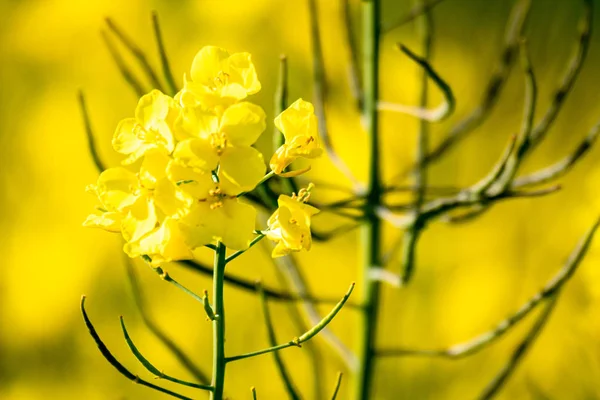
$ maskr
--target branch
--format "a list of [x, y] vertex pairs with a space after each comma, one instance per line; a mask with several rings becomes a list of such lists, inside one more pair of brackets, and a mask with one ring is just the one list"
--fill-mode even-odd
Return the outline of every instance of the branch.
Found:
[[544, 183], [551, 181], [562, 176], [568, 172], [591, 148], [600, 134], [600, 120], [591, 130], [580, 144], [576, 147], [574, 151], [561, 160], [545, 168], [525, 176], [520, 177], [515, 180], [512, 187], [516, 188]]
[[146, 93], [146, 90], [141, 83], [127, 66], [121, 56], [116, 49], [112, 41], [106, 32], [102, 29], [101, 34], [107, 48], [122, 76], [132, 89], [138, 98], [142, 96]]
[[412, 21], [418, 17], [428, 12], [436, 6], [445, 0], [430, 0], [428, 1], [420, 2], [413, 7], [407, 14], [402, 16], [391, 23], [382, 26], [382, 34], [388, 33], [388, 32], [405, 24]]
[[558, 297], [558, 292], [549, 299], [546, 307], [521, 343], [516, 347], [507, 363], [498, 374], [486, 387], [482, 395], [477, 398], [483, 400], [488, 400], [494, 397], [501, 389], [510, 377], [524, 357], [539, 335], [546, 324], [556, 304]]
[[120, 320], [123, 333], [127, 344], [134, 355], [147, 370], [158, 378], [163, 379], [186, 386], [204, 390], [212, 391], [214, 389], [212, 386], [193, 383], [174, 378], [165, 374], [159, 370], [144, 357], [135, 345], [132, 340], [125, 326], [123, 317], [121, 315]]
[[[289, 286], [294, 288], [298, 296], [307, 297], [306, 301], [300, 303], [308, 319], [311, 324], [318, 324], [322, 318], [320, 312], [316, 309], [317, 302], [310, 300], [310, 293], [305, 280], [293, 256], [289, 256], [271, 259], [275, 265], [282, 273], [287, 280]], [[355, 370], [358, 362], [354, 353], [334, 334], [328, 329], [324, 329], [321, 334], [322, 339], [327, 342], [328, 346], [337, 354], [342, 362], [351, 370]], [[346, 307], [352, 306], [356, 309], [360, 309], [363, 306], [347, 302]]]
[[129, 50], [137, 61], [149, 80], [153, 88], [157, 89], [164, 93], [164, 89], [158, 78], [157, 74], [149, 63], [145, 54], [130, 38], [126, 36], [124, 32], [108, 17], [104, 19], [108, 27], [128, 50]]
[[[288, 394], [291, 399], [298, 400], [301, 398], [298, 394], [288, 371], [283, 361], [279, 352], [273, 352], [273, 357]], [[263, 291], [259, 290], [262, 309], [268, 334], [269, 344], [272, 348], [277, 345], [277, 341], [275, 332], [269, 309], [266, 297]]]
[[313, 70], [314, 78], [313, 85], [315, 112], [318, 120], [319, 130], [323, 145], [329, 157], [338, 170], [348, 178], [353, 184], [355, 191], [360, 191], [365, 187], [353, 175], [350, 169], [334, 149], [328, 131], [325, 110], [325, 102], [327, 94], [323, 55], [320, 38], [320, 33], [317, 8], [316, 0], [308, 0], [310, 19], [310, 33], [313, 52]]
[[461, 358], [475, 353], [494, 342], [522, 320], [542, 302], [551, 298], [566, 284], [574, 274], [587, 252], [595, 234], [600, 224], [600, 218], [595, 223], [579, 242], [570, 255], [564, 266], [546, 284], [543, 289], [532, 297], [513, 314], [496, 325], [494, 329], [479, 335], [463, 343], [455, 345], [445, 349], [433, 350], [391, 349], [383, 349], [378, 351], [378, 355], [384, 357], [409, 356], [421, 356], [455, 358]]
[[430, 122], [438, 122], [448, 117], [454, 111], [455, 105], [455, 99], [451, 88], [437, 73], [431, 66], [427, 60], [418, 56], [402, 44], [397, 44], [398, 48], [411, 59], [422, 67], [427, 74], [443, 93], [444, 97], [444, 101], [441, 105], [434, 109], [427, 109], [423, 107], [418, 107], [387, 102], [383, 101], [379, 101], [377, 106], [378, 110], [390, 111], [407, 114]]
[[304, 333], [299, 337], [297, 337], [286, 343], [271, 347], [261, 350], [227, 358], [225, 360], [227, 363], [264, 354], [280, 350], [291, 347], [301, 347], [301, 344], [311, 339], [327, 326], [342, 308], [348, 299], [354, 289], [355, 283], [353, 282], [344, 296], [338, 303], [320, 322]]
[[107, 167], [102, 160], [99, 154], [95, 139], [94, 133], [92, 128], [90, 119], [83, 91], [80, 90], [78, 93], [78, 98], [80, 107], [80, 111], [83, 118], [86, 133], [88, 141], [88, 148], [93, 161], [96, 168], [100, 171], [107, 169]]
[[194, 363], [176, 343], [163, 332], [154, 321], [146, 310], [144, 299], [130, 258], [126, 257], [126, 263], [127, 273], [130, 283], [135, 305], [136, 305], [143, 322], [151, 333], [158, 339], [197, 380], [205, 384], [210, 383], [210, 378], [197, 366]]
[[153, 26], [154, 34], [156, 41], [161, 62], [163, 74], [167, 83], [169, 87], [171, 96], [174, 96], [178, 91], [171, 69], [163, 42], [162, 36], [158, 19], [157, 11], [152, 11], [152, 22]]
[[331, 400], [335, 400], [337, 397], [341, 385], [342, 377], [343, 376], [342, 372], [338, 372], [336, 380], [336, 382], [333, 393], [332, 392]]
[[[443, 140], [433, 149], [430, 152], [426, 158], [426, 163], [431, 163], [436, 161], [449, 150], [457, 144], [469, 134], [479, 127], [492, 110], [496, 103], [507, 80], [514, 62], [518, 49], [518, 42], [523, 33], [525, 25], [529, 12], [530, 4], [531, 0], [518, 0], [513, 7], [505, 32], [504, 46], [501, 52], [501, 55], [495, 70], [487, 84], [480, 103], [465, 117], [453, 126], [448, 132]], [[407, 172], [415, 168], [410, 166], [409, 170], [400, 174], [394, 180], [402, 178]]]
[[531, 147], [534, 148], [544, 139], [546, 134], [559, 113], [566, 98], [572, 88], [574, 83], [577, 78], [588, 53], [592, 31], [593, 19], [593, 0], [583, 0], [584, 6], [584, 14], [581, 21], [581, 28], [574, 53], [568, 64], [560, 84], [554, 93], [552, 102], [544, 115], [533, 131], [531, 137]]
[[[289, 293], [265, 287], [263, 287], [266, 296], [270, 299], [278, 301], [311, 302], [321, 304], [334, 304], [338, 301], [337, 299], [321, 297], [315, 297], [307, 295]], [[229, 284], [239, 289], [250, 292], [258, 293], [257, 285], [255, 281], [251, 281], [230, 275], [225, 275], [224, 281]], [[204, 275], [212, 275], [212, 268], [189, 260], [178, 261], [178, 264], [187, 268], [191, 269]], [[359, 306], [349, 303], [347, 306], [351, 308], [355, 308]]]
[[80, 308], [84, 319], [85, 324], [89, 332], [103, 356], [117, 371], [128, 379], [137, 384], [139, 384], [182, 400], [193, 400], [190, 398], [163, 388], [146, 381], [133, 374], [127, 369], [112, 355], [99, 336], [88, 316], [85, 309], [85, 301], [86, 297], [82, 296]]
[[356, 102], [356, 106], [358, 110], [362, 110], [364, 99], [363, 100], [362, 86], [358, 69], [358, 50], [354, 34], [354, 28], [352, 20], [350, 4], [350, 0], [340, 0], [341, 15], [343, 23], [345, 39], [349, 54], [348, 65], [348, 77], [350, 90]]

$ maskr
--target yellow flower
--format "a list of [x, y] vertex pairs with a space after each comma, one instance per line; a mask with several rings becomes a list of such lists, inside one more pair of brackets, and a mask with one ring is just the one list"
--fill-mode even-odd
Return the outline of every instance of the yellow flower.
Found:
[[111, 231], [121, 231], [126, 241], [133, 242], [138, 240], [156, 228], [157, 224], [168, 216], [179, 216], [186, 213], [191, 200], [168, 179], [166, 169], [170, 158], [160, 151], [153, 151], [146, 154], [138, 175], [122, 167], [110, 168], [101, 173], [96, 184], [90, 187], [100, 201], [102, 214], [92, 214], [84, 221], [84, 226], [98, 227]]
[[154, 90], [148, 94], [141, 97], [138, 103], [135, 113], [135, 118], [128, 118], [121, 121], [117, 127], [112, 140], [113, 147], [117, 152], [129, 155], [122, 164], [131, 164], [141, 157], [150, 150], [157, 149], [167, 154], [171, 153], [174, 148], [173, 125], [179, 114], [179, 108], [175, 100], [157, 90]]
[[256, 211], [252, 206], [240, 202], [236, 196], [241, 192], [239, 187], [231, 182], [225, 177], [221, 175], [219, 183], [213, 181], [211, 174], [198, 169], [187, 167], [176, 161], [172, 161], [169, 166], [169, 175], [172, 181], [178, 183], [179, 187], [194, 198], [194, 203], [191, 207], [189, 213], [181, 218], [181, 224], [180, 228], [187, 243], [193, 249], [217, 241], [221, 241], [229, 248], [236, 250], [242, 250], [247, 248], [254, 235]]
[[261, 88], [249, 53], [240, 53], [230, 54], [224, 49], [212, 46], [206, 46], [197, 53], [193, 61], [191, 69], [191, 80], [185, 79], [184, 89], [179, 97], [182, 104], [189, 105], [204, 104], [205, 106], [226, 105], [232, 104], [258, 92]]
[[277, 174], [281, 174], [285, 168], [293, 162], [297, 157], [312, 158], [316, 158], [322, 154], [322, 149], [320, 146], [317, 127], [317, 121], [312, 104], [301, 99], [299, 99], [275, 118], [275, 125], [283, 134], [285, 138], [285, 143], [275, 153], [270, 161], [270, 168]]
[[207, 109], [201, 106], [184, 108], [180, 117], [177, 122], [178, 134], [183, 140], [177, 144], [173, 156], [189, 166], [207, 171], [215, 170], [219, 164], [220, 175], [224, 176], [244, 191], [252, 190], [265, 174], [265, 166], [262, 154], [251, 146], [265, 129], [265, 114], [261, 107], [247, 102], [240, 102], [229, 107], [221, 114], [217, 114], [214, 109]]
[[319, 210], [305, 203], [310, 196], [311, 184], [307, 189], [303, 189], [296, 195], [291, 196], [280, 195], [278, 202], [279, 207], [268, 220], [268, 229], [266, 233], [267, 238], [277, 243], [272, 253], [272, 257], [280, 257], [296, 251], [309, 250], [311, 246], [311, 233], [310, 229], [311, 221], [311, 217], [319, 212]]
[[187, 244], [180, 228], [180, 222], [175, 218], [167, 217], [160, 226], [144, 236], [137, 241], [129, 242], [124, 245], [124, 251], [132, 258], [138, 257], [144, 255], [150, 257], [150, 265], [157, 266], [163, 263], [178, 260], [193, 259], [192, 249]]

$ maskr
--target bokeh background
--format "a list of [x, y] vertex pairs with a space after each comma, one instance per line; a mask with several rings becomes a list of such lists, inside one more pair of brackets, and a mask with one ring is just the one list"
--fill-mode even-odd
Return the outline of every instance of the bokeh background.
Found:
[[[96, 203], [83, 189], [97, 178], [88, 150], [75, 92], [84, 89], [103, 160], [115, 166], [120, 158], [110, 147], [111, 134], [119, 120], [133, 114], [137, 99], [123, 81], [98, 35], [109, 15], [151, 55], [151, 64], [158, 66], [150, 21], [151, 9], [159, 12], [166, 47], [179, 84], [198, 49], [209, 44], [252, 53], [264, 89], [253, 99], [272, 114], [279, 55], [287, 54], [290, 68], [290, 98], [311, 98], [311, 55], [307, 1], [243, 0], [157, 1], [2, 1], [0, 5], [0, 250], [0, 398], [10, 400], [41, 399], [161, 399], [166, 397], [125, 380], [102, 358], [85, 329], [78, 309], [81, 294], [88, 295], [87, 310], [108, 347], [134, 372], [150, 377], [127, 350], [117, 318], [123, 314], [141, 351], [168, 374], [190, 377], [143, 326], [134, 306], [120, 248], [120, 237], [80, 226]], [[563, 190], [552, 196], [501, 203], [473, 222], [455, 227], [437, 223], [430, 225], [419, 247], [418, 268], [412, 285], [402, 290], [385, 288], [379, 343], [432, 349], [460, 342], [492, 327], [535, 293], [555, 272], [600, 211], [600, 147], [595, 147], [563, 182]], [[600, 399], [600, 242], [596, 241], [575, 277], [568, 284], [549, 324], [499, 398], [514, 399]], [[448, 0], [434, 9], [435, 35], [433, 64], [453, 87], [458, 103], [454, 117], [431, 128], [434, 143], [452, 124], [476, 105], [500, 52], [504, 28], [513, 1], [505, 0]], [[501, 367], [532, 321], [531, 317], [492, 347], [464, 360], [388, 359], [376, 363], [376, 399], [472, 399]], [[515, 67], [500, 102], [486, 123], [430, 171], [432, 184], [461, 187], [474, 182], [487, 172], [520, 122], [524, 78]], [[330, 93], [327, 109], [334, 144], [359, 178], [366, 178], [365, 138], [348, 89], [339, 2], [332, 0], [318, 1]], [[574, 44], [582, 1], [534, 0], [526, 33], [540, 87], [539, 110], [544, 110]], [[524, 166], [526, 172], [557, 160], [577, 144], [600, 116], [600, 35], [595, 35], [582, 73], [547, 140]], [[211, 329], [198, 305], [140, 264], [135, 264], [153, 317], [209, 373], [211, 362]], [[356, 233], [349, 233], [298, 257], [312, 289], [323, 296], [340, 296], [357, 274]], [[419, 71], [392, 46], [399, 40], [417, 50], [419, 43], [415, 23], [393, 31], [383, 40], [382, 98], [410, 104], [417, 101]], [[254, 296], [230, 288], [226, 290], [228, 315], [227, 347], [230, 354], [263, 347], [268, 344], [258, 299]], [[286, 398], [270, 355], [231, 364], [227, 374], [227, 393], [234, 399], [250, 398], [249, 386], [256, 386], [262, 399]], [[416, 120], [386, 113], [382, 115], [383, 144], [382, 159], [387, 180], [395, 176], [414, 160]], [[273, 264], [259, 247], [230, 265], [230, 273], [278, 286]], [[306, 398], [313, 398], [311, 368], [305, 351], [293, 348], [283, 353], [296, 383]], [[330, 326], [350, 346], [354, 345], [356, 319], [348, 308]], [[318, 337], [314, 346], [322, 352], [327, 392], [342, 364]], [[172, 276], [198, 292], [209, 286], [209, 280], [175, 265], [167, 267]], [[272, 304], [280, 340], [297, 336], [285, 305]], [[313, 179], [346, 183], [326, 159], [313, 163]], [[383, 4], [385, 20], [406, 13], [412, 2], [387, 0]], [[271, 152], [271, 124], [258, 144], [268, 158]], [[332, 222], [323, 218], [314, 225], [327, 229]], [[348, 396], [350, 384], [343, 382], [341, 398]], [[396, 234], [389, 228], [386, 238], [390, 243]], [[198, 399], [205, 395], [182, 390]], [[335, 194], [321, 192], [321, 200]], [[593, 20], [600, 22], [599, 6]]]

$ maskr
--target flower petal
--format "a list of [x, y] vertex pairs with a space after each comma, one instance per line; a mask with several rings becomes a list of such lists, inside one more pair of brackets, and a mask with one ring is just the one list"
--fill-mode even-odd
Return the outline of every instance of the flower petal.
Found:
[[149, 256], [152, 260], [151, 264], [156, 266], [166, 262], [177, 260], [192, 259], [193, 255], [191, 250], [185, 242], [184, 237], [180, 229], [180, 225], [178, 221], [168, 217], [161, 226], [143, 237], [138, 241], [125, 244], [124, 250], [131, 258], [143, 255]]
[[260, 106], [247, 102], [241, 102], [228, 107], [225, 111], [221, 119], [220, 130], [225, 133], [232, 146], [250, 146], [255, 143], [266, 127], [266, 116], [264, 111]]
[[239, 84], [244, 90], [246, 95], [251, 95], [260, 91], [261, 85], [257, 77], [256, 71], [251, 59], [251, 55], [246, 52], [241, 53], [236, 53], [230, 56], [229, 60], [229, 81]]
[[193, 198], [168, 179], [162, 179], [157, 184], [153, 194], [153, 198], [157, 208], [166, 216], [171, 217], [184, 215], [188, 212], [189, 208], [193, 202]]
[[198, 202], [192, 209], [189, 214], [181, 219], [181, 230], [189, 247], [193, 249], [213, 242], [215, 236], [221, 236], [220, 232], [221, 216], [211, 208], [209, 202]]
[[185, 140], [178, 143], [173, 154], [173, 157], [189, 167], [198, 168], [207, 171], [215, 170], [219, 162], [219, 157], [210, 143], [209, 139], [199, 139], [195, 138]]
[[209, 190], [214, 189], [216, 185], [213, 181], [211, 173], [186, 166], [176, 160], [172, 160], [167, 169], [169, 180], [174, 183], [177, 187], [197, 200], [206, 200], [208, 197]]
[[254, 207], [243, 203], [236, 199], [232, 199], [223, 201], [223, 206], [212, 211], [217, 213], [221, 220], [221, 225], [219, 226], [221, 241], [229, 248], [236, 250], [242, 250], [246, 249], [253, 238], [256, 220], [256, 211]]
[[110, 232], [121, 232], [121, 226], [122, 214], [115, 212], [103, 212], [99, 211], [95, 213], [88, 216], [82, 225], [86, 227], [91, 227], [100, 228], [106, 230]]
[[109, 211], [123, 211], [132, 205], [136, 200], [138, 196], [139, 186], [137, 176], [126, 168], [119, 167], [110, 168], [102, 172], [99, 177], [95, 189], [96, 193], [103, 206]]
[[164, 121], [169, 113], [169, 108], [173, 106], [171, 98], [165, 95], [158, 90], [152, 90], [151, 92], [141, 97], [135, 111], [135, 116], [137, 120], [144, 128], [153, 129], [158, 121]]
[[136, 127], [138, 123], [135, 118], [126, 118], [119, 122], [113, 136], [112, 143], [114, 150], [122, 154], [130, 154], [135, 152], [145, 143], [136, 136]]
[[210, 134], [219, 131], [219, 119], [216, 113], [212, 109], [208, 109], [202, 106], [196, 106], [194, 107], [184, 107], [181, 112], [177, 120], [176, 124], [178, 135], [183, 139], [190, 137], [199, 138], [208, 138]]
[[122, 219], [122, 231], [124, 239], [129, 242], [137, 241], [146, 234], [155, 229], [157, 222], [157, 218], [154, 203], [153, 201], [145, 196], [140, 196], [129, 210], [129, 213]]
[[284, 134], [286, 142], [291, 141], [294, 137], [299, 135], [304, 136], [312, 136], [316, 137], [318, 134], [316, 117], [314, 113], [314, 108], [312, 104], [301, 99], [298, 99], [284, 111], [275, 118], [275, 126]]
[[223, 65], [230, 55], [226, 50], [215, 46], [205, 46], [195, 55], [191, 68], [191, 76], [192, 80], [203, 85], [208, 86], [212, 85], [214, 80], [223, 69]]
[[146, 154], [140, 168], [139, 179], [144, 188], [149, 189], [154, 189], [158, 181], [167, 177], [166, 171], [170, 160], [170, 157], [162, 152], [154, 150], [147, 153]]
[[224, 175], [229, 180], [240, 189], [235, 193], [224, 188], [226, 193], [234, 195], [244, 191], [249, 191], [255, 188], [259, 181], [264, 177], [266, 169], [262, 154], [257, 150], [251, 147], [228, 147], [221, 157], [220, 168], [220, 174]]

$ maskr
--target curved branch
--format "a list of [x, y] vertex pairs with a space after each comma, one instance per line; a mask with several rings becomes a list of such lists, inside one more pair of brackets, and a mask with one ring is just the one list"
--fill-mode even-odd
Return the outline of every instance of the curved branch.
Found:
[[377, 107], [379, 110], [396, 112], [410, 115], [429, 122], [438, 122], [448, 117], [454, 111], [455, 105], [455, 99], [451, 87], [437, 73], [431, 66], [427, 60], [418, 56], [405, 46], [401, 44], [397, 44], [398, 48], [405, 54], [424, 69], [428, 76], [442, 92], [444, 96], [444, 102], [434, 109], [429, 109], [415, 106], [405, 105], [382, 101], [379, 101]]
[[123, 333], [127, 344], [134, 355], [147, 370], [158, 378], [166, 380], [186, 386], [204, 390], [212, 391], [214, 389], [212, 386], [193, 383], [174, 378], [165, 374], [159, 370], [144, 357], [135, 345], [132, 340], [126, 328], [123, 317], [121, 315], [120, 320]]
[[448, 348], [435, 350], [393, 349], [382, 349], [376, 353], [380, 356], [385, 357], [408, 356], [420, 356], [454, 358], [461, 358], [476, 353], [497, 340], [528, 315], [542, 302], [554, 296], [570, 279], [576, 271], [587, 252], [597, 230], [600, 225], [600, 220], [599, 218], [579, 242], [576, 247], [571, 253], [564, 266], [557, 272], [555, 276], [548, 281], [542, 290], [534, 295], [513, 314], [496, 325], [494, 329], [479, 335], [463, 343], [452, 346]]
[[179, 394], [146, 381], [133, 374], [120, 363], [110, 352], [99, 336], [87, 314], [85, 308], [85, 301], [86, 297], [82, 296], [80, 307], [84, 320], [86, 326], [102, 355], [119, 373], [135, 383], [155, 390], [183, 400], [193, 400], [190, 398]]
[[329, 324], [343, 307], [354, 289], [355, 283], [353, 282], [344, 296], [326, 316], [314, 326], [300, 336], [293, 339], [289, 342], [257, 351], [252, 352], [226, 358], [227, 363], [268, 353], [291, 347], [301, 347], [301, 344], [311, 339], [315, 336]]

